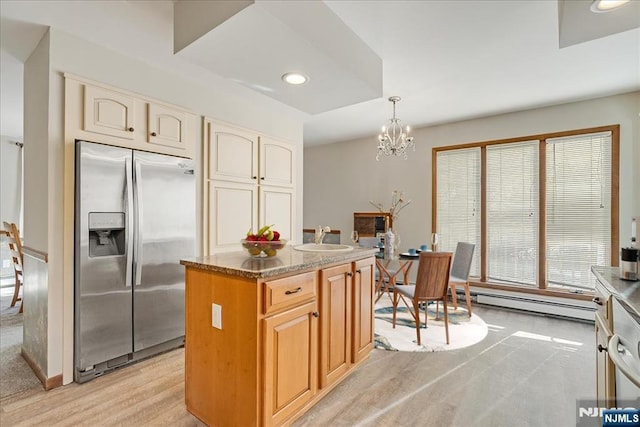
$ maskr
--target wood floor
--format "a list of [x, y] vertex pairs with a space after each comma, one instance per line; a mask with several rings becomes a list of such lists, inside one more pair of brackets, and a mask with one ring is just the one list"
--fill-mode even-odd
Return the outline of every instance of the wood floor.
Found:
[[[575, 426], [576, 399], [593, 399], [595, 392], [595, 343], [593, 325], [497, 309], [474, 306], [474, 311], [490, 325], [489, 337], [477, 345], [464, 349], [438, 353], [412, 353], [375, 350], [368, 361], [293, 425], [307, 426]], [[48, 392], [34, 390], [0, 400], [0, 426], [114, 426], [203, 426], [200, 422], [186, 411], [184, 404], [184, 350], [180, 349], [116, 371], [82, 385], [72, 384]]]

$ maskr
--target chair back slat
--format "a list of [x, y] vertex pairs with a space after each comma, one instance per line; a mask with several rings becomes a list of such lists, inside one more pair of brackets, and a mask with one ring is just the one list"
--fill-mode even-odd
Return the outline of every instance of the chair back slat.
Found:
[[[10, 307], [14, 307], [17, 301], [22, 301], [24, 299], [19, 296], [20, 290], [24, 282], [23, 273], [23, 261], [24, 259], [22, 249], [22, 243], [20, 237], [19, 231], [15, 223], [9, 223], [3, 220], [3, 227], [2, 234], [5, 235], [9, 246], [12, 263], [14, 268], [15, 278], [14, 294], [11, 302]], [[21, 302], [19, 313], [23, 313], [23, 306]]]
[[448, 252], [422, 252], [419, 256], [419, 262], [416, 283], [415, 296], [420, 299], [437, 299], [445, 297], [448, 289], [449, 273], [451, 265], [452, 253]]
[[452, 264], [451, 271], [452, 276], [460, 279], [467, 280], [469, 275], [474, 253], [475, 244], [462, 242], [458, 242]]
[[3, 221], [4, 230], [3, 233], [6, 237], [10, 251], [11, 258], [13, 263], [16, 270], [22, 272], [23, 258], [22, 246], [18, 229], [15, 223], [10, 223]]

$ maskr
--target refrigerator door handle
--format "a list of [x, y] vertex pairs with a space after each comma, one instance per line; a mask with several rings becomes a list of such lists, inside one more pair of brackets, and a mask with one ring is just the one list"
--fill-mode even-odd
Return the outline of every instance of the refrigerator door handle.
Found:
[[133, 229], [133, 183], [131, 157], [125, 160], [126, 184], [126, 242], [126, 264], [125, 283], [125, 287], [130, 287], [132, 284], [132, 272], [133, 250], [133, 238], [134, 234]]
[[134, 160], [135, 166], [135, 174], [134, 178], [135, 192], [135, 236], [136, 236], [134, 261], [135, 269], [135, 285], [141, 285], [142, 263], [143, 256], [142, 251], [142, 221], [143, 207], [141, 201], [142, 197], [140, 184], [141, 178], [141, 167], [138, 161]]

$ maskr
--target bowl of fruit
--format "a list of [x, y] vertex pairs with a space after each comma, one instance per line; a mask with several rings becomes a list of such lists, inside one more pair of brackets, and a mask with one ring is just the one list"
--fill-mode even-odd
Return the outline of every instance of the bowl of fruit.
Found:
[[278, 231], [272, 230], [273, 225], [263, 227], [254, 234], [253, 230], [249, 230], [245, 239], [241, 240], [242, 245], [253, 258], [273, 257], [277, 255], [277, 251], [284, 247], [286, 244], [286, 240], [280, 238], [280, 234]]

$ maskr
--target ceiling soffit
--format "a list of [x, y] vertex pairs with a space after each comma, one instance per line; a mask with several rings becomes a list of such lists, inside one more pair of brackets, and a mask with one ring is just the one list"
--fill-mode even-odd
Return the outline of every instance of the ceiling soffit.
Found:
[[559, 47], [563, 48], [634, 29], [640, 27], [640, 1], [632, 1], [619, 8], [602, 13], [595, 13], [591, 11], [591, 1], [558, 0]]
[[[234, 81], [307, 113], [315, 114], [382, 97], [382, 59], [371, 49], [321, 1], [295, 2], [270, 1], [240, 2], [236, 10], [230, 9], [226, 2], [177, 2], [174, 20], [174, 38], [180, 38], [179, 42], [173, 41], [178, 56]], [[282, 75], [291, 71], [301, 72], [309, 77], [309, 81], [303, 85], [293, 86], [285, 84], [281, 79]], [[203, 12], [218, 16], [210, 21], [211, 29], [207, 32], [201, 20], [189, 30], [190, 20], [183, 18], [193, 13], [202, 16]], [[209, 4], [206, 11], [189, 8], [198, 8], [201, 3]], [[221, 16], [228, 18], [222, 22]]]

